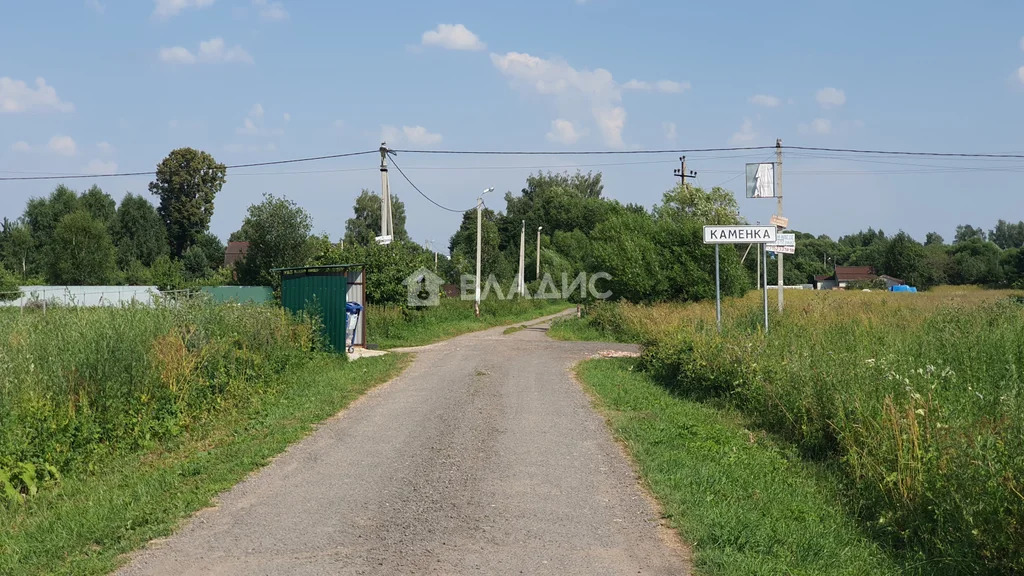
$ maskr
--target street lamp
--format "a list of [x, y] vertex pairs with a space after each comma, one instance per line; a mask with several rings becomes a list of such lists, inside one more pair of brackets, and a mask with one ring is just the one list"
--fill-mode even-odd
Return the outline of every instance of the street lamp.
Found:
[[539, 281], [540, 277], [540, 256], [541, 234], [542, 226], [539, 226], [537, 230], [537, 246], [536, 269], [536, 277]]
[[478, 199], [476, 210], [477, 214], [476, 249], [476, 266], [475, 289], [475, 304], [474, 309], [476, 317], [480, 317], [480, 307], [481, 291], [480, 287], [481, 265], [481, 210], [483, 202], [482, 199], [483, 196], [494, 191], [494, 187], [489, 187], [482, 192]]

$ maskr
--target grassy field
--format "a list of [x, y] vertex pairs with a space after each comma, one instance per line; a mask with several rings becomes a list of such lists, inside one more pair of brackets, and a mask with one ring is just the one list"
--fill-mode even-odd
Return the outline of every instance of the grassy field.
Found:
[[337, 412], [365, 390], [396, 375], [406, 361], [400, 354], [352, 362], [320, 352], [313, 321], [294, 321], [275, 307], [191, 305], [171, 308], [75, 309], [67, 308], [0, 314], [0, 563], [0, 574], [102, 574], [115, 567], [119, 555], [156, 536], [168, 534], [181, 518], [206, 505], [217, 492], [226, 489], [311, 430], [311, 425]]
[[484, 300], [481, 304], [481, 315], [478, 319], [474, 314], [472, 301], [463, 301], [459, 299], [442, 299], [440, 306], [420, 310], [372, 306], [368, 311], [368, 342], [383, 348], [389, 348], [424, 345], [466, 333], [497, 326], [527, 321], [543, 316], [555, 314], [570, 308], [570, 304], [563, 301], [549, 300]]
[[763, 433], [749, 430], [735, 411], [717, 408], [672, 394], [637, 369], [636, 359], [589, 360], [578, 367], [577, 374], [595, 398], [617, 437], [626, 444], [648, 486], [662, 504], [666, 518], [694, 548], [696, 564], [702, 575], [738, 575], [819, 574], [863, 576], [895, 573], [891, 560], [843, 512], [834, 485], [823, 478], [815, 466], [802, 461], [792, 448], [774, 441]]
[[1024, 572], [1024, 418], [1020, 415], [1024, 363], [1024, 307], [1013, 293], [948, 289], [916, 294], [788, 291], [785, 315], [772, 314], [770, 334], [762, 334], [758, 296], [726, 302], [723, 312], [724, 327], [720, 335], [715, 329], [713, 304], [592, 307], [586, 328], [562, 327], [562, 331], [600, 337], [611, 334], [642, 343], [645, 351], [639, 366], [666, 389], [682, 397], [734, 407], [755, 425], [794, 445], [802, 458], [835, 470], [846, 508], [860, 520], [861, 527], [896, 556], [907, 574], [1003, 574]]

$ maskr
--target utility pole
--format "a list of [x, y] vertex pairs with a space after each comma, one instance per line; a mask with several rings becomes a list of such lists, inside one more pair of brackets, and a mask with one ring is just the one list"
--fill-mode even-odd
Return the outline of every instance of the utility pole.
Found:
[[695, 178], [698, 174], [694, 171], [687, 172], [685, 164], [685, 155], [679, 158], [681, 165], [680, 169], [674, 170], [674, 176], [681, 178], [681, 183], [685, 188], [685, 182], [686, 178]]
[[387, 154], [390, 152], [383, 141], [380, 148], [381, 160], [380, 169], [382, 181], [381, 197], [381, 235], [378, 239], [378, 243], [385, 244], [389, 244], [393, 235], [393, 226], [391, 210], [391, 200], [389, 186], [388, 175]]
[[[782, 148], [781, 139], [777, 139], [776, 148], [777, 165], [775, 170], [776, 178], [777, 214], [781, 219], [783, 215], [782, 169]], [[780, 252], [776, 252], [777, 262], [778, 311], [782, 314], [784, 303], [784, 284], [783, 261], [784, 255]]]
[[484, 191], [478, 199], [476, 210], [477, 214], [476, 247], [476, 265], [475, 288], [475, 299], [474, 310], [476, 318], [480, 316], [480, 309], [481, 291], [480, 287], [481, 265], [481, 222], [482, 196], [495, 190], [491, 187]]
[[540, 257], [541, 235], [541, 231], [543, 227], [539, 226], [537, 230], [537, 245], [536, 268], [536, 277], [539, 281], [540, 277]]
[[[761, 262], [762, 254], [760, 254], [761, 250], [760, 249], [757, 258], [757, 269], [756, 286], [757, 290], [761, 288]], [[760, 224], [758, 220], [757, 222], [758, 226]]]
[[524, 283], [525, 277], [525, 220], [522, 220], [521, 236], [520, 243], [519, 259], [518, 278], [518, 284], [517, 291], [521, 297], [525, 295], [525, 287]]

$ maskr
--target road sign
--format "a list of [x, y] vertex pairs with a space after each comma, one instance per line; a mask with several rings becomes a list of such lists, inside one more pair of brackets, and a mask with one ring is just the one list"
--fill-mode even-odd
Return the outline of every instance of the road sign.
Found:
[[775, 226], [726, 226], [703, 226], [703, 239], [705, 244], [759, 244], [772, 243], [776, 242], [777, 232]]
[[376, 236], [375, 239], [378, 244], [383, 245], [389, 245], [393, 239], [393, 235], [384, 235], [380, 236]]
[[770, 220], [770, 223], [773, 225], [784, 229], [788, 227], [788, 218], [786, 218], [781, 216], [773, 215]]
[[782, 232], [776, 234], [776, 241], [772, 243], [771, 242], [767, 249], [771, 250], [771, 246], [772, 244], [780, 246], [796, 246], [795, 233], [780, 233]]
[[770, 245], [766, 245], [766, 250], [776, 253], [789, 254], [795, 254], [795, 246], [779, 245]]
[[746, 197], [751, 198], [771, 198], [776, 197], [775, 172], [775, 163], [751, 163], [746, 165]]

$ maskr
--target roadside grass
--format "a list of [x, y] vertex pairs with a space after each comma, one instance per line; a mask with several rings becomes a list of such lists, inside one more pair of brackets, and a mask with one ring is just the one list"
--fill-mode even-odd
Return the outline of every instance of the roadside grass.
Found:
[[502, 331], [502, 335], [508, 335], [513, 334], [526, 329], [528, 325], [523, 324], [516, 326], [511, 326]]
[[68, 477], [53, 489], [42, 491], [23, 503], [0, 506], [0, 574], [36, 575], [49, 574], [106, 574], [125, 561], [124, 554], [138, 548], [151, 539], [169, 535], [185, 517], [210, 504], [213, 496], [232, 486], [311, 431], [315, 424], [335, 414], [370, 388], [393, 377], [407, 365], [408, 356], [391, 354], [352, 362], [326, 354], [280, 376], [274, 388], [280, 392], [262, 397], [259, 402], [227, 414], [182, 439], [178, 444], [149, 452], [122, 454], [97, 462], [90, 472]]
[[893, 563], [870, 538], [858, 531], [855, 521], [844, 513], [840, 496], [821, 468], [801, 460], [795, 449], [770, 437], [761, 431], [747, 429], [739, 413], [673, 395], [639, 370], [637, 359], [603, 359], [586, 361], [577, 367], [577, 375], [594, 397], [617, 437], [627, 446], [648, 486], [663, 506], [664, 515], [694, 549], [697, 568], [704, 575], [739, 575], [822, 574], [859, 576], [896, 573]]
[[484, 300], [481, 304], [481, 317], [474, 317], [473, 302], [459, 299], [441, 299], [441, 305], [420, 310], [404, 308], [371, 306], [368, 312], [368, 343], [385, 349], [390, 348], [425, 345], [466, 333], [502, 325], [519, 323], [564, 311], [571, 306], [566, 302], [558, 300], [518, 299], [511, 300]]
[[736, 409], [750, 422], [793, 445], [803, 459], [829, 468], [841, 486], [844, 505], [860, 522], [860, 528], [899, 560], [906, 575], [987, 575], [1024, 573], [1024, 419], [1020, 415], [1024, 378], [1024, 299], [1019, 291], [983, 291], [957, 287], [912, 294], [789, 291], [784, 315], [771, 310], [771, 333], [762, 332], [759, 294], [723, 302], [723, 331], [715, 330], [714, 303], [592, 306], [586, 320], [596, 328], [642, 343], [641, 368], [663, 388], [686, 398]]
[[610, 331], [601, 328], [591, 323], [585, 318], [570, 317], [572, 318], [561, 318], [553, 321], [547, 335], [555, 340], [572, 341], [605, 342], [622, 342], [624, 338]]

